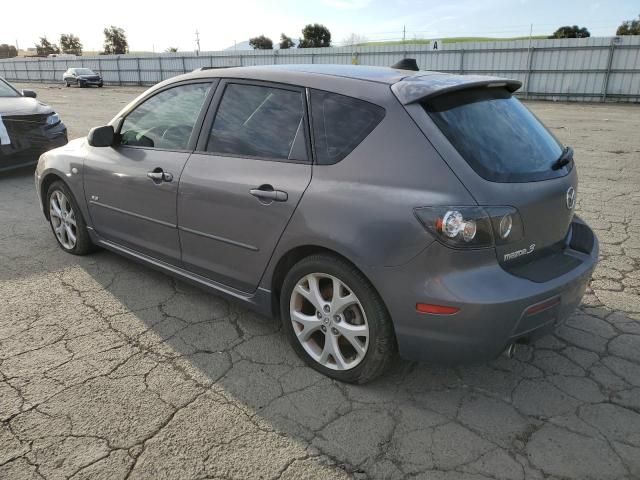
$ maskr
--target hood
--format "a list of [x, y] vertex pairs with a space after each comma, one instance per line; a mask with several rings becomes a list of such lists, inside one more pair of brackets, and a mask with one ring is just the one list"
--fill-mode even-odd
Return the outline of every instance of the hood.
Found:
[[33, 98], [21, 97], [0, 97], [0, 116], [30, 115], [39, 114], [49, 114], [55, 111], [49, 106]]
[[91, 79], [100, 78], [100, 75], [98, 74], [89, 74], [85, 75], [78, 75], [77, 78], [86, 79]]

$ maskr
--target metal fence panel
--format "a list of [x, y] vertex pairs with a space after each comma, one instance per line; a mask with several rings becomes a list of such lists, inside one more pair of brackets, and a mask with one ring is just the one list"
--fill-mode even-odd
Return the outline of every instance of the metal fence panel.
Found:
[[101, 72], [106, 84], [121, 85], [151, 85], [168, 78], [202, 67], [224, 67], [280, 64], [351, 64], [389, 66], [406, 57], [414, 57], [422, 69], [467, 74], [482, 74], [516, 78], [524, 83], [519, 94], [530, 98], [561, 99], [580, 101], [640, 101], [640, 36], [605, 38], [526, 40], [441, 44], [439, 50], [432, 50], [427, 44], [276, 50], [202, 52], [198, 55], [184, 52], [160, 54], [112, 55], [71, 58], [17, 58], [0, 60], [0, 76], [10, 81], [61, 82], [64, 71], [71, 67], [86, 67]]

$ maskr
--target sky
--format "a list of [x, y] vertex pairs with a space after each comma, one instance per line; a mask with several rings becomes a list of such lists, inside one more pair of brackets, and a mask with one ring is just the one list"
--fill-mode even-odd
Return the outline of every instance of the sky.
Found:
[[477, 36], [504, 37], [528, 35], [532, 23], [534, 35], [551, 34], [557, 27], [568, 24], [586, 26], [593, 36], [611, 36], [622, 21], [636, 18], [640, 13], [640, 2], [636, 0], [591, 1], [587, 0], [448, 0], [310, 0], [258, 1], [253, 0], [209, 1], [184, 0], [172, 1], [110, 0], [104, 3], [62, 3], [49, 0], [31, 0], [27, 9], [20, 2], [6, 1], [0, 10], [0, 43], [18, 44], [21, 49], [34, 46], [41, 35], [58, 44], [60, 33], [73, 33], [79, 37], [85, 50], [97, 51], [102, 48], [104, 26], [115, 25], [125, 29], [131, 51], [162, 51], [171, 46], [187, 51], [195, 49], [195, 31], [199, 30], [201, 51], [220, 50], [263, 33], [277, 43], [282, 32], [295, 39], [301, 36], [301, 29], [308, 23], [322, 23], [331, 30], [333, 43], [340, 44], [353, 33], [370, 41], [401, 39], [405, 27], [407, 38], [443, 38], [457, 36]]

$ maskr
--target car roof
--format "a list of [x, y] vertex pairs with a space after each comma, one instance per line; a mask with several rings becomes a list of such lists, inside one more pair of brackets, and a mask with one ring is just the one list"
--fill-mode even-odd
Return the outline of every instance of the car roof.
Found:
[[521, 82], [497, 77], [472, 75], [462, 75], [432, 71], [415, 71], [373, 66], [326, 64], [284, 64], [278, 65], [199, 69], [193, 72], [173, 78], [177, 80], [185, 80], [196, 78], [224, 77], [302, 84], [314, 80], [324, 79], [325, 83], [329, 79], [369, 82], [390, 85], [402, 103], [407, 104], [426, 97], [451, 91], [484, 86], [503, 86], [513, 92], [521, 86]]
[[296, 77], [311, 77], [326, 76], [346, 78], [365, 81], [389, 84], [393, 84], [408, 76], [423, 72], [415, 72], [384, 67], [353, 65], [325, 64], [282, 64], [276, 65], [221, 68], [202, 69], [186, 75], [196, 77], [206, 77], [213, 76], [251, 78], [269, 80], [273, 77], [280, 78], [288, 73]]

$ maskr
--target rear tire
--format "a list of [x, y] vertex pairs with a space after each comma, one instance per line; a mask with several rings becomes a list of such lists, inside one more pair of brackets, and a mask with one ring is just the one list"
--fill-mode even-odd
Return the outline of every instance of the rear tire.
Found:
[[294, 350], [309, 366], [325, 375], [340, 381], [350, 383], [366, 383], [381, 375], [387, 368], [393, 359], [397, 350], [392, 320], [381, 298], [367, 278], [354, 266], [338, 256], [327, 254], [318, 254], [303, 259], [293, 266], [285, 278], [280, 297], [281, 318], [284, 330]]
[[70, 87], [70, 83], [67, 81], [66, 80], [65, 84], [67, 88]]
[[65, 252], [76, 255], [86, 255], [96, 249], [90, 238], [85, 222], [80, 209], [73, 195], [67, 186], [62, 181], [58, 180], [52, 183], [46, 193], [46, 202], [45, 207], [49, 213], [49, 222], [55, 237], [58, 244]]

